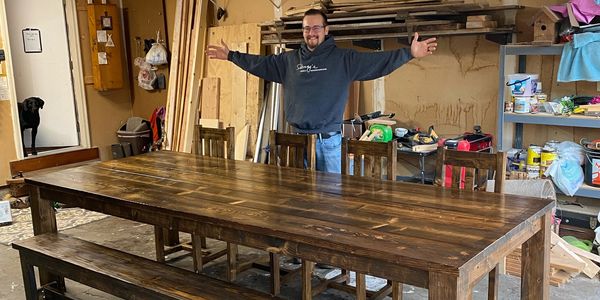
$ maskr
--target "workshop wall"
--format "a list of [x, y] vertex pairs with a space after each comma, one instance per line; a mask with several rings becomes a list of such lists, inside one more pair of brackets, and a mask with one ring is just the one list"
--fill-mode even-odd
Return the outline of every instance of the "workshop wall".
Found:
[[[90, 129], [91, 145], [99, 147], [101, 159], [104, 160], [112, 158], [111, 153], [110, 145], [117, 142], [116, 131], [132, 114], [132, 104], [130, 100], [130, 95], [131, 91], [128, 76], [124, 76], [124, 88], [100, 92], [94, 89], [93, 82], [92, 71], [87, 14], [87, 1], [83, 0], [77, 0], [77, 10], [84, 78], [85, 82], [85, 89]], [[127, 68], [124, 63], [122, 70], [123, 74], [127, 74]], [[108, 2], [118, 4], [117, 1], [110, 1]]]

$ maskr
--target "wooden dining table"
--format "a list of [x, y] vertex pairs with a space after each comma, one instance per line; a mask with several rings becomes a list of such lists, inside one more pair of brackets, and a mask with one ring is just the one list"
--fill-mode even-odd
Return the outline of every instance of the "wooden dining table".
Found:
[[[35, 235], [58, 231], [51, 202], [55, 201], [135, 221], [205, 236], [314, 262], [318, 262], [429, 289], [429, 299], [469, 299], [475, 284], [516, 248], [522, 245], [522, 268], [521, 299], [549, 299], [549, 250], [552, 201], [522, 196], [455, 190], [418, 184], [376, 180], [358, 177], [199, 156], [183, 153], [160, 151], [51, 172], [25, 179], [31, 186], [31, 204]], [[303, 299], [311, 299], [310, 282], [303, 282]]]

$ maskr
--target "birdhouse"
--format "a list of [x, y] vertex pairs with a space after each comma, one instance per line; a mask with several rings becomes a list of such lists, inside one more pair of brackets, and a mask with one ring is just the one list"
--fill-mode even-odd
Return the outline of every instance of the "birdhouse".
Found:
[[534, 19], [534, 35], [533, 39], [534, 43], [547, 43], [552, 44], [556, 42], [557, 37], [557, 33], [558, 23], [561, 19], [556, 13], [546, 6], [544, 6], [536, 15]]

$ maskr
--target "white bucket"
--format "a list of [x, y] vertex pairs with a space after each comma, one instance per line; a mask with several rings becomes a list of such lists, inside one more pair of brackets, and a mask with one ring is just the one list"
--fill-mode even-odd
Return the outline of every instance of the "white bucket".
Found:
[[519, 73], [517, 74], [511, 74], [507, 75], [507, 79], [506, 86], [508, 86], [513, 96], [531, 96], [535, 94], [537, 88], [537, 84], [539, 80], [539, 74], [525, 74]]
[[524, 96], [515, 96], [514, 107], [514, 112], [523, 114], [530, 113], [531, 111], [531, 101], [532, 97], [528, 96], [522, 97]]

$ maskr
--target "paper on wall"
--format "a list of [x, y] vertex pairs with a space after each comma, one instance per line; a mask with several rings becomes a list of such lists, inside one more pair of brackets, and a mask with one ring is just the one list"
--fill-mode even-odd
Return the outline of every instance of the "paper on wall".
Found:
[[105, 52], [98, 52], [98, 64], [100, 65], [104, 65], [108, 64], [107, 57], [107, 53]]
[[97, 42], [100, 43], [106, 43], [107, 41], [107, 32], [104, 30], [97, 30]]
[[7, 77], [4, 76], [0, 76], [0, 101], [3, 100], [9, 100], [10, 98], [8, 86], [8, 81]]

